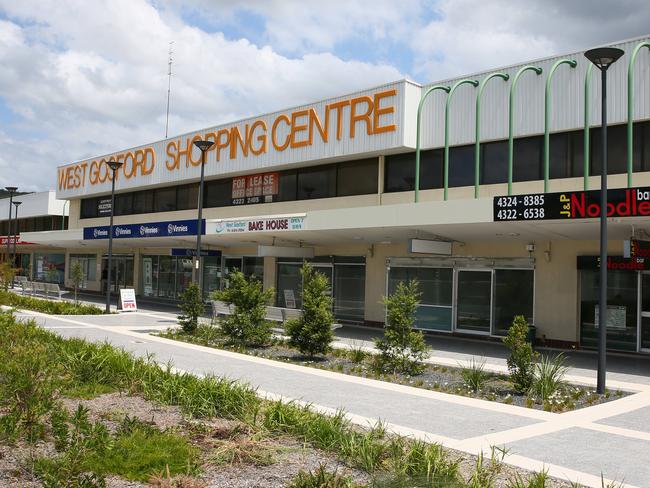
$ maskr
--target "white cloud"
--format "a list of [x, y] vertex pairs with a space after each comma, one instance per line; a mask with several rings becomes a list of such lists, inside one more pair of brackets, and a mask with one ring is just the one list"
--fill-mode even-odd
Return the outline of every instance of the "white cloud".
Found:
[[168, 41], [175, 40], [170, 126], [171, 135], [366, 87], [402, 77], [398, 70], [390, 66], [357, 61], [344, 61], [330, 53], [305, 54], [294, 59], [282, 56], [269, 46], [258, 47], [246, 40], [230, 41], [220, 33], [209, 34], [184, 23], [170, 11], [161, 12], [143, 0], [105, 1], [100, 7], [94, 2], [68, 1], [43, 3], [38, 10], [25, 3], [0, 1], [0, 8], [10, 20], [0, 22], [0, 63], [7, 69], [0, 70], [0, 96], [9, 107], [25, 120], [11, 124], [7, 130], [10, 140], [0, 140], [0, 187], [12, 183], [25, 188], [49, 188], [54, 186], [56, 165], [160, 139], [164, 136], [167, 81], [166, 77]]
[[625, 0], [614, 3], [604, 0], [531, 0], [514, 2], [509, 0], [441, 0], [430, 6], [436, 17], [411, 37], [411, 44], [414, 54], [414, 72], [426, 82], [438, 80], [566, 52], [646, 34], [650, 15], [650, 2], [642, 0]]

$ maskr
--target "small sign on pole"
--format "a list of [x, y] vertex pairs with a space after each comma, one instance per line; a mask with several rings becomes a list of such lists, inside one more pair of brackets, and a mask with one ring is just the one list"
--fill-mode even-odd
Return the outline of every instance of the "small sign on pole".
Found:
[[120, 289], [120, 293], [121, 309], [123, 311], [137, 311], [137, 306], [135, 293], [135, 289], [122, 288], [124, 289]]

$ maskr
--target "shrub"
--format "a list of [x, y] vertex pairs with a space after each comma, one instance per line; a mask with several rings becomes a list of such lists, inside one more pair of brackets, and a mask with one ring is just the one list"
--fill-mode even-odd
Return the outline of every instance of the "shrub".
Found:
[[378, 358], [382, 367], [398, 372], [409, 374], [418, 374], [422, 372], [423, 366], [423, 360], [427, 357], [428, 349], [425, 343], [423, 333], [413, 329], [415, 322], [415, 316], [419, 302], [418, 281], [412, 280], [407, 283], [400, 282], [392, 295], [384, 298], [384, 303], [387, 309], [386, 325], [384, 331], [384, 338], [375, 340], [376, 347], [380, 352]]
[[331, 309], [332, 305], [331, 290], [329, 282], [325, 275], [315, 270], [309, 263], [305, 263], [301, 270], [303, 280], [302, 299], [302, 314], [300, 318], [288, 321], [284, 328], [289, 338], [288, 345], [296, 348], [302, 353], [312, 357], [318, 354], [325, 354], [331, 349], [330, 345], [334, 337], [332, 330], [333, 316]]
[[57, 315], [95, 315], [102, 314], [103, 310], [96, 306], [92, 305], [82, 305], [64, 301], [57, 301], [41, 299], [17, 294], [12, 292], [0, 291], [0, 304], [18, 308], [32, 310], [48, 314]]
[[538, 353], [534, 351], [531, 344], [527, 341], [528, 325], [524, 316], [515, 316], [512, 324], [503, 340], [504, 344], [510, 349], [510, 355], [507, 361], [508, 368], [510, 372], [510, 377], [516, 391], [522, 393], [526, 393], [530, 388], [534, 379], [535, 362], [538, 357]]
[[565, 358], [563, 354], [559, 354], [554, 357], [542, 356], [540, 363], [535, 365], [534, 378], [529, 393], [544, 402], [548, 401], [560, 388], [563, 383], [563, 379], [568, 369], [565, 365]]
[[25, 437], [29, 443], [33, 443], [43, 436], [45, 426], [44, 419], [55, 406], [62, 371], [51, 347], [46, 343], [38, 341], [41, 331], [32, 323], [25, 324], [23, 330], [10, 329], [3, 330], [14, 321], [12, 314], [2, 313], [0, 319], [3, 336], [0, 351], [0, 409], [6, 410], [0, 422], [3, 432], [10, 437]]
[[488, 373], [485, 372], [485, 359], [479, 362], [473, 357], [465, 367], [461, 365], [461, 369], [460, 373], [466, 386], [476, 392], [482, 388], [488, 378]]
[[187, 287], [185, 291], [180, 294], [181, 303], [180, 308], [182, 313], [178, 318], [184, 333], [189, 334], [194, 334], [198, 326], [198, 319], [204, 312], [204, 306], [199, 286], [194, 282]]
[[0, 287], [6, 292], [8, 289], [14, 278], [16, 271], [11, 265], [9, 261], [4, 262], [0, 263]]
[[211, 298], [215, 300], [220, 300], [230, 305], [234, 305], [233, 315], [228, 316], [222, 320], [221, 328], [230, 341], [234, 343], [254, 346], [265, 345], [269, 343], [271, 338], [271, 325], [265, 320], [266, 312], [266, 307], [271, 301], [274, 294], [274, 289], [264, 290], [261, 282], [254, 277], [247, 277], [240, 271], [235, 271], [229, 274], [229, 287], [223, 290], [218, 290], [212, 293]]
[[285, 488], [351, 488], [359, 485], [354, 484], [349, 477], [345, 477], [334, 472], [328, 472], [325, 465], [321, 464], [314, 472], [301, 470], [297, 475]]
[[359, 344], [353, 343], [349, 350], [347, 352], [347, 357], [355, 364], [360, 364], [368, 357], [370, 353], [365, 350], [363, 345]]

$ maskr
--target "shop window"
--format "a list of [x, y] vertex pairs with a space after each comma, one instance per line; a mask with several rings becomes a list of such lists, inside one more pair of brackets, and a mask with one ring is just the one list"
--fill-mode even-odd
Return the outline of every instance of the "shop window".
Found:
[[[191, 185], [186, 185], [178, 188], [177, 195], [177, 201], [176, 210], [183, 210], [196, 209], [198, 201], [199, 184], [193, 184]], [[204, 188], [205, 191], [205, 185]]]
[[311, 168], [307, 168], [299, 170], [298, 175], [298, 200], [327, 198], [336, 196], [336, 166], [331, 165], [329, 166], [322, 166]]
[[366, 268], [362, 265], [356, 265], [334, 264], [334, 281], [333, 285], [334, 297], [334, 315], [338, 318], [351, 321], [359, 322], [363, 322], [365, 311], [365, 276]]
[[293, 201], [297, 199], [297, 171], [288, 171], [280, 174], [279, 185], [279, 190], [277, 198], [277, 201]]
[[[542, 179], [542, 153], [543, 139], [540, 135], [534, 137], [530, 137], [515, 139], [513, 150], [513, 181], [517, 182], [538, 180]], [[506, 182], [507, 180], [507, 168], [506, 170]]]
[[584, 176], [584, 135], [583, 131], [573, 131], [568, 133], [570, 159], [569, 163], [570, 169], [570, 177], [580, 177]]
[[249, 256], [243, 258], [243, 267], [242, 271], [246, 276], [251, 277], [253, 276], [261, 281], [264, 275], [264, 257], [247, 257]]
[[129, 215], [133, 213], [133, 193], [126, 193], [122, 194], [115, 194], [115, 204], [114, 215], [119, 216], [125, 215]]
[[133, 196], [132, 211], [133, 214], [153, 213], [153, 208], [154, 190], [145, 190], [143, 191], [134, 192]]
[[[608, 270], [607, 305], [608, 309], [607, 332], [607, 345], [609, 349], [632, 351], [637, 351], [637, 290], [638, 276], [636, 272], [617, 270]], [[580, 307], [580, 341], [582, 346], [596, 348], [598, 343], [597, 309], [599, 304], [599, 292], [600, 274], [599, 270], [581, 270], [580, 275], [580, 292], [581, 296]]]
[[153, 297], [157, 296], [158, 275], [159, 263], [159, 256], [143, 256], [142, 261], [142, 294], [146, 297]]
[[[608, 174], [621, 174], [627, 172], [627, 144], [626, 125], [620, 125], [608, 126], [607, 130], [608, 134], [607, 140], [608, 144]], [[602, 146], [601, 135], [602, 131], [600, 127], [591, 128], [590, 140], [591, 170], [591, 175], [600, 175], [602, 170]]]
[[[384, 191], [389, 192], [412, 191], [415, 187], [415, 152], [386, 156], [385, 161], [385, 176]], [[443, 149], [435, 149], [421, 152], [420, 169], [420, 190], [425, 189], [442, 188], [443, 180]]]
[[33, 271], [34, 277], [37, 281], [51, 282], [61, 284], [64, 282], [65, 258], [65, 254], [61, 253], [34, 253], [34, 267]]
[[213, 256], [207, 256], [203, 258], [203, 288], [204, 298], [207, 299], [213, 291], [219, 290], [221, 285], [221, 257]]
[[495, 335], [505, 335], [512, 323], [515, 316], [519, 315], [523, 315], [531, 326], [533, 323], [534, 283], [534, 270], [497, 269], [494, 273], [494, 307], [493, 330]]
[[214, 180], [204, 183], [204, 207], [222, 207], [231, 205], [232, 201], [232, 179], [227, 179], [225, 180]]
[[98, 198], [89, 198], [87, 199], [82, 199], [81, 202], [80, 214], [80, 218], [84, 219], [87, 218], [93, 218], [98, 217]]
[[159, 256], [158, 275], [158, 280], [156, 288], [158, 297], [169, 298], [173, 299], [176, 295], [175, 290], [175, 284], [176, 262], [175, 257], [169, 256]]
[[571, 176], [571, 157], [569, 133], [559, 133], [555, 134], [551, 134], [549, 140], [549, 176], [551, 179], [560, 178], [566, 178]]
[[76, 263], [80, 264], [83, 274], [83, 278], [81, 287], [85, 288], [88, 281], [96, 281], [97, 269], [97, 256], [93, 254], [71, 254], [69, 260], [68, 278], [72, 279], [72, 270]]
[[474, 185], [475, 163], [475, 151], [473, 145], [453, 147], [449, 149], [449, 177], [448, 181], [449, 187], [457, 187], [470, 186]]
[[188, 288], [192, 282], [193, 266], [193, 258], [188, 258], [176, 257], [176, 271], [175, 276], [176, 280], [175, 293], [175, 298], [179, 298], [180, 294]]
[[[291, 308], [301, 308], [302, 304], [301, 300], [302, 280], [300, 271], [302, 264], [301, 262], [294, 262], [292, 263], [277, 263], [277, 270], [276, 304], [280, 307]], [[292, 298], [295, 303], [295, 307], [290, 307]]]
[[453, 270], [448, 268], [391, 267], [389, 272], [388, 293], [393, 294], [400, 282], [407, 282], [413, 279], [418, 281], [421, 294], [420, 301], [416, 315], [416, 327], [422, 329], [451, 331], [452, 325]]
[[154, 197], [154, 212], [161, 212], [176, 211], [176, 187], [172, 187], [170, 188], [160, 188], [155, 190]]
[[495, 184], [507, 182], [508, 166], [508, 146], [507, 141], [495, 141], [481, 144], [481, 180], [482, 184]]
[[650, 121], [646, 121], [642, 122], [638, 122], [634, 123], [634, 171], [650, 171]]
[[337, 196], [345, 196], [369, 194], [377, 193], [378, 189], [378, 162], [376, 158], [339, 164], [337, 168]]

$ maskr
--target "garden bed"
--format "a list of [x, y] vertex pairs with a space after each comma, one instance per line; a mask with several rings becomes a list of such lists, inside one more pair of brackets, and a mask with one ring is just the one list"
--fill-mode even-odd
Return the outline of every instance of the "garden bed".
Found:
[[[471, 397], [529, 408], [558, 412], [574, 410], [618, 399], [630, 394], [621, 390], [609, 391], [602, 395], [597, 394], [594, 388], [563, 383], [555, 394], [546, 401], [542, 401], [534, 396], [518, 393], [507, 375], [495, 373], [483, 370], [479, 372], [480, 363], [469, 364], [459, 363], [458, 367], [443, 366], [425, 363], [421, 374], [411, 375], [383, 371], [377, 366], [374, 355], [364, 351], [361, 347], [354, 347], [349, 350], [335, 349], [325, 355], [309, 358], [290, 348], [280, 339], [275, 339], [272, 345], [265, 347], [244, 347], [240, 345], [234, 346], [220, 333], [218, 327], [202, 325], [193, 336], [176, 329], [158, 335], [164, 337], [220, 349], [224, 349], [274, 360], [394, 383], [441, 392]], [[480, 388], [471, 388], [471, 378], [479, 375]], [[469, 383], [466, 375], [470, 375]]]
[[[137, 358], [108, 344], [92, 344], [80, 339], [64, 339], [29, 322], [18, 322], [11, 314], [1, 313], [0, 324], [0, 486], [13, 487], [122, 488], [148, 486], [163, 488], [249, 487], [264, 488], [387, 488], [408, 487], [491, 488], [510, 486], [529, 488], [566, 488], [579, 486], [505, 465], [505, 454], [497, 450], [481, 458], [386, 432], [382, 424], [367, 429], [352, 424], [342, 412], [329, 417], [297, 404], [260, 399], [247, 385], [212, 376], [201, 378], [159, 366], [153, 357]], [[318, 483], [318, 478], [339, 478], [329, 484]]]

